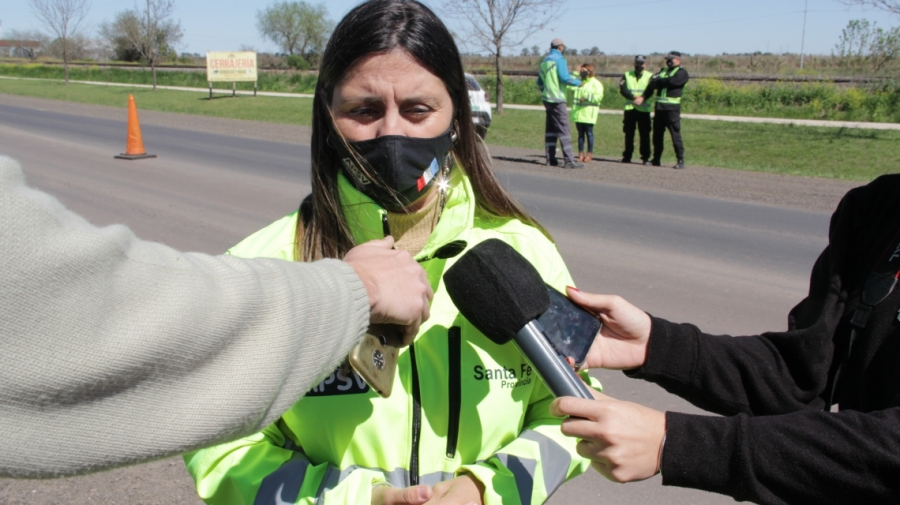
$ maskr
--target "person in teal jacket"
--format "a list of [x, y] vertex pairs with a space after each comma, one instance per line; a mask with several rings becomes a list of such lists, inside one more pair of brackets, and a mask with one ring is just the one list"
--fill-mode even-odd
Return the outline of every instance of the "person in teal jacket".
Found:
[[540, 64], [537, 85], [541, 92], [542, 100], [546, 111], [545, 134], [545, 153], [547, 166], [557, 166], [556, 150], [557, 142], [562, 146], [564, 161], [564, 168], [581, 168], [583, 164], [575, 161], [572, 149], [571, 135], [566, 106], [567, 98], [566, 87], [577, 87], [581, 85], [581, 81], [576, 77], [570, 76], [566, 60], [563, 54], [565, 50], [565, 44], [561, 39], [557, 38], [551, 41], [551, 50]]
[[[602, 83], [594, 77], [594, 66], [586, 62], [579, 69], [579, 75], [581, 79], [581, 86], [572, 89], [572, 103], [571, 116], [578, 133], [578, 162], [588, 162], [592, 160], [594, 140], [593, 128], [599, 115], [599, 106], [603, 99], [604, 89]], [[585, 141], [587, 141], [587, 151], [585, 155]]]
[[548, 412], [553, 397], [515, 346], [494, 344], [458, 313], [443, 284], [442, 275], [466, 249], [492, 237], [507, 242], [533, 263], [548, 284], [561, 291], [573, 282], [555, 246], [544, 230], [511, 198], [494, 177], [487, 152], [474, 131], [463, 70], [458, 51], [448, 30], [428, 8], [413, 0], [374, 0], [355, 7], [337, 26], [324, 52], [314, 99], [311, 147], [311, 196], [294, 212], [245, 239], [229, 251], [232, 255], [304, 261], [342, 256], [355, 244], [389, 234], [423, 266], [435, 291], [429, 317], [412, 344], [400, 352], [391, 396], [381, 398], [352, 369], [344, 365], [316, 386], [274, 423], [253, 436], [184, 456], [200, 497], [209, 504], [294, 503], [353, 504], [426, 503], [542, 504], [561, 484], [586, 470], [589, 462], [577, 454], [577, 441], [561, 435], [560, 421]]

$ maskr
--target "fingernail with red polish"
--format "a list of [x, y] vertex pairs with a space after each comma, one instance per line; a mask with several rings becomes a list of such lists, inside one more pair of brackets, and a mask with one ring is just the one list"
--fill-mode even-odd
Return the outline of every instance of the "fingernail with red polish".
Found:
[[567, 286], [567, 289], [570, 289], [577, 292], [580, 292], [580, 290], [573, 286]]

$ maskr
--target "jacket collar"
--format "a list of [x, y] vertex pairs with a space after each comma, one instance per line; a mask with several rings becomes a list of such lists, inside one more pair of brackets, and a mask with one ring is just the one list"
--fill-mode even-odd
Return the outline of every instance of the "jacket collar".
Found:
[[[440, 247], [455, 240], [466, 240], [474, 223], [475, 209], [475, 200], [471, 182], [457, 163], [450, 172], [445, 206], [439, 218], [438, 223], [420, 253], [415, 256], [417, 260], [428, 258]], [[382, 220], [387, 211], [351, 185], [342, 172], [338, 173], [338, 188], [345, 218], [352, 234], [355, 244], [361, 244], [370, 240], [380, 239], [384, 237]]]

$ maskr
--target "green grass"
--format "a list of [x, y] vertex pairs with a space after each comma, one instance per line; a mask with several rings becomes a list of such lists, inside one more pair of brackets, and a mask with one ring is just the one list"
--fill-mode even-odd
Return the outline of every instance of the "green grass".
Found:
[[[900, 131], [829, 128], [682, 119], [687, 164], [796, 175], [866, 181], [886, 173], [898, 172], [900, 153]], [[276, 123], [310, 125], [312, 100], [300, 98], [221, 96], [209, 101], [208, 94], [188, 92], [71, 84], [67, 86], [57, 82], [0, 79], [0, 93], [4, 93], [78, 102], [126, 107], [128, 94], [133, 94], [140, 109], [264, 121]], [[507, 109], [503, 115], [496, 115], [487, 137], [489, 144], [543, 150], [544, 112]], [[623, 138], [620, 115], [601, 115], [595, 128], [595, 156], [616, 159], [621, 156]], [[664, 163], [674, 165], [671, 143], [667, 135]]]
[[[70, 70], [70, 80], [139, 84], [152, 84], [152, 72], [146, 67], [125, 68], [103, 68], [96, 66], [72, 66]], [[279, 72], [259, 72], [257, 85], [259, 90], [298, 93], [313, 93], [317, 79], [317, 74], [292, 71], [281, 71]], [[64, 69], [60, 66], [48, 66], [40, 64], [0, 64], [0, 75], [19, 77], [49, 79], [64, 79]], [[189, 70], [177, 71], [157, 70], [157, 84], [163, 86], [174, 86], [208, 88], [206, 71]], [[239, 82], [236, 88], [240, 90], [253, 90], [253, 82]], [[232, 83], [214, 83], [216, 89], [231, 89]]]
[[[687, 164], [794, 175], [868, 181], [882, 174], [900, 172], [900, 131], [853, 129], [682, 119], [682, 130]], [[543, 150], [544, 112], [507, 109], [502, 115], [495, 115], [487, 138], [490, 144]], [[595, 140], [594, 157], [620, 159], [623, 148], [622, 117], [618, 115], [600, 115], [594, 128]], [[675, 161], [671, 141], [667, 132], [663, 163], [673, 165]], [[573, 145], [577, 150], [577, 134], [572, 124]]]
[[256, 97], [240, 95], [235, 96], [216, 94], [211, 101], [208, 93], [161, 90], [153, 91], [148, 88], [134, 88], [119, 86], [102, 86], [71, 83], [66, 87], [62, 82], [0, 79], [0, 93], [4, 93], [83, 103], [127, 107], [129, 93], [134, 96], [139, 110], [150, 110], [219, 117], [263, 121], [275, 123], [311, 125], [312, 100], [300, 98]]
[[[900, 80], [886, 80], [877, 85], [841, 86], [825, 83], [786, 83], [745, 84], [708, 79], [693, 79], [684, 90], [683, 109], [684, 113], [801, 119], [889, 122], [900, 123]], [[70, 80], [142, 84], [152, 83], [151, 72], [145, 68], [103, 68], [96, 66], [70, 67]], [[258, 90], [299, 93], [312, 93], [318, 76], [309, 72], [279, 71], [259, 73]], [[541, 99], [534, 77], [504, 77], [504, 102], [510, 104], [524, 104], [541, 105]], [[0, 64], [0, 75], [49, 79], [63, 79], [63, 67], [38, 64]], [[193, 70], [179, 71], [157, 71], [158, 85], [207, 88], [206, 72]], [[623, 98], [619, 95], [617, 79], [602, 78], [605, 91], [600, 108], [619, 109], [623, 104]], [[477, 77], [491, 97], [496, 100], [496, 81], [493, 76], [485, 75]], [[237, 83], [238, 90], [253, 90], [253, 83]], [[230, 89], [231, 83], [216, 83], [215, 88]]]

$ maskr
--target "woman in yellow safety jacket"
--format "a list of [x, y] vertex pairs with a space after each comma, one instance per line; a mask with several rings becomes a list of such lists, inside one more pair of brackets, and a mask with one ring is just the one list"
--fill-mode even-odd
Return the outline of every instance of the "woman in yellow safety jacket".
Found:
[[[590, 162], [592, 158], [594, 139], [593, 128], [599, 113], [599, 108], [604, 92], [602, 83], [594, 77], [594, 66], [586, 63], [579, 68], [579, 75], [583, 85], [579, 87], [571, 88], [573, 95], [571, 111], [571, 117], [576, 126], [578, 137], [579, 162]], [[587, 152], [585, 155], [585, 138], [587, 142]]]
[[445, 288], [441, 277], [460, 255], [446, 254], [448, 247], [460, 251], [492, 237], [509, 243], [535, 266], [548, 284], [563, 292], [572, 281], [555, 246], [544, 230], [511, 198], [494, 177], [487, 153], [474, 130], [461, 60], [450, 32], [428, 8], [413, 0], [375, 0], [358, 5], [338, 24], [323, 54], [314, 100], [311, 142], [311, 197], [295, 212], [252, 235], [229, 251], [233, 255], [303, 261], [342, 256], [354, 245], [391, 234], [397, 248], [409, 251], [423, 266], [435, 292], [429, 316], [412, 345], [400, 351], [392, 393], [387, 399], [378, 395], [353, 371], [343, 366], [328, 376], [273, 424], [255, 435], [184, 456], [200, 497], [210, 504], [297, 503], [351, 504], [422, 503], [439, 497], [455, 503], [542, 504], [562, 483], [587, 469], [589, 462], [576, 453], [576, 440], [563, 436], [548, 408], [553, 397], [515, 346], [494, 344], [458, 313]]

